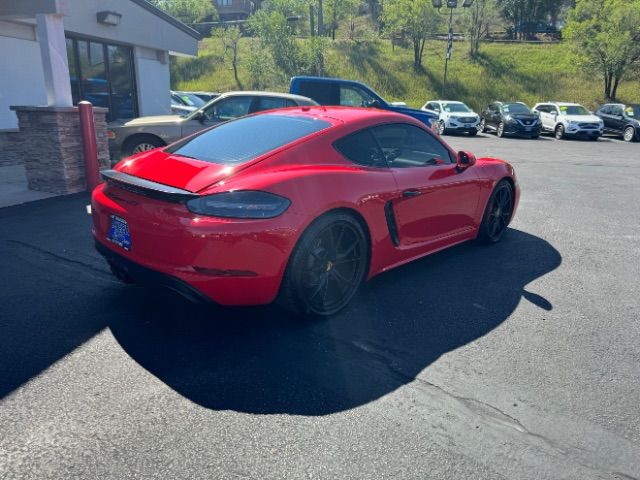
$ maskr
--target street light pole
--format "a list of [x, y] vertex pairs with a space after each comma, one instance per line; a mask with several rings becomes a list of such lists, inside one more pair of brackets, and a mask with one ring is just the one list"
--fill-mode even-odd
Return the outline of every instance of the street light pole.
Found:
[[[447, 85], [448, 67], [448, 63], [452, 56], [453, 44], [453, 32], [452, 28], [453, 12], [458, 5], [458, 0], [446, 0], [446, 7], [449, 8], [449, 19], [448, 26], [447, 45], [445, 59], [444, 74], [442, 92], [442, 98], [445, 99]], [[437, 9], [438, 13], [442, 15], [441, 9], [443, 6], [443, 0], [432, 0], [433, 7]], [[471, 7], [473, 3], [473, 0], [463, 0], [462, 8], [467, 8]]]

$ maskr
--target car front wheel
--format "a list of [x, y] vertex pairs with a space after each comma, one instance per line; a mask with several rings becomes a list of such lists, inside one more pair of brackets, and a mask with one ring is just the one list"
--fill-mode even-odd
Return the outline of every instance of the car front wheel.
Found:
[[438, 132], [440, 135], [444, 135], [446, 129], [445, 126], [445, 122], [443, 121], [439, 121], [438, 126]]
[[500, 122], [498, 126], [496, 131], [496, 135], [499, 137], [503, 137], [504, 135], [504, 129], [505, 127], [503, 122]]
[[480, 121], [480, 122], [477, 127], [477, 132], [480, 133], [484, 133], [486, 128], [486, 122], [484, 118]]
[[510, 182], [506, 180], [501, 180], [493, 191], [486, 206], [482, 222], [479, 228], [478, 239], [480, 242], [489, 244], [498, 242], [504, 234], [511, 219], [514, 205], [514, 193]]
[[634, 140], [635, 136], [635, 130], [633, 127], [629, 126], [624, 131], [623, 138], [626, 142], [630, 142]]
[[556, 127], [555, 132], [555, 138], [558, 139], [563, 139], [565, 135], [565, 130], [563, 125], [561, 124], [560, 124]]
[[299, 241], [288, 263], [278, 299], [278, 303], [284, 308], [302, 316], [323, 317], [332, 315], [343, 309], [353, 297], [366, 275], [369, 255], [367, 238], [362, 226], [353, 216], [338, 211], [321, 217], [309, 226]]

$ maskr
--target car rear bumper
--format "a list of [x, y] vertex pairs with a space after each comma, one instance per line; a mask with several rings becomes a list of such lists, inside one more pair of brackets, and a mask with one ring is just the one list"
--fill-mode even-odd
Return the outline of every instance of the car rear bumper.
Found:
[[[194, 215], [182, 204], [149, 198], [102, 184], [95, 189], [92, 196], [93, 233], [100, 252], [137, 281], [167, 286], [191, 299], [207, 299], [223, 306], [270, 304], [277, 295], [288, 258], [297, 240], [297, 230], [284, 215], [275, 219], [239, 221]], [[107, 237], [113, 214], [127, 221], [131, 238], [131, 247], [128, 251], [109, 241]]]

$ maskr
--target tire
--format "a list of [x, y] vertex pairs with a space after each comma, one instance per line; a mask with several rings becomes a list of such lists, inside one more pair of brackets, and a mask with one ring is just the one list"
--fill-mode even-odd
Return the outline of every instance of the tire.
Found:
[[557, 125], [554, 132], [555, 134], [555, 138], [559, 140], [564, 138], [565, 136], [565, 130], [563, 125], [562, 124], [558, 124], [560, 125]]
[[308, 227], [298, 242], [288, 262], [277, 301], [280, 306], [299, 316], [313, 317], [327, 317], [335, 314], [347, 306], [367, 274], [369, 262], [369, 249], [367, 237], [361, 224], [351, 215], [341, 212], [336, 212], [318, 218]]
[[627, 126], [629, 127], [626, 127], [623, 133], [623, 137], [624, 141], [629, 142], [631, 142], [635, 140], [635, 128], [631, 126]]
[[502, 122], [500, 122], [497, 127], [496, 131], [496, 135], [501, 138], [504, 136], [504, 123]]
[[446, 130], [445, 126], [445, 122], [441, 120], [441, 121], [438, 122], [438, 134], [443, 135], [444, 135]]
[[123, 150], [126, 156], [130, 156], [134, 154], [149, 150], [166, 145], [161, 139], [152, 135], [137, 135], [132, 138], [126, 140]]
[[477, 239], [480, 243], [489, 244], [497, 243], [503, 236], [511, 219], [514, 203], [514, 193], [510, 182], [506, 180], [502, 180], [497, 184], [488, 200], [480, 227]]
[[477, 133], [484, 133], [486, 130], [486, 122], [484, 118], [483, 117], [477, 127]]

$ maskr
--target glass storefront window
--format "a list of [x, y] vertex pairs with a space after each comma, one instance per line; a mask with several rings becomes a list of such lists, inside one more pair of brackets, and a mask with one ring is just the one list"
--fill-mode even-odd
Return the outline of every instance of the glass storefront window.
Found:
[[69, 62], [70, 79], [74, 105], [81, 100], [88, 100], [95, 106], [109, 108], [108, 120], [136, 118], [137, 114], [137, 105], [132, 56], [132, 51], [130, 47], [112, 45], [80, 39], [67, 38], [67, 51]]

